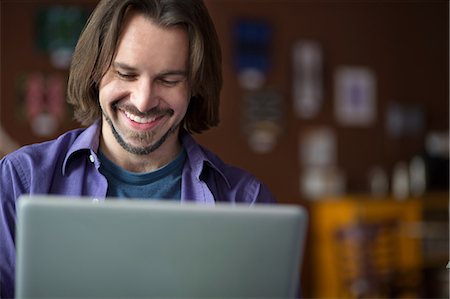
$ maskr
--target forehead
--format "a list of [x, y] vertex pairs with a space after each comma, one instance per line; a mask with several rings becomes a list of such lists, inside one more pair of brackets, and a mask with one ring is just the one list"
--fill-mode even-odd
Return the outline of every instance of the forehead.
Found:
[[142, 61], [150, 59], [156, 60], [158, 59], [163, 61], [172, 60], [176, 63], [181, 59], [185, 64], [188, 54], [189, 41], [187, 32], [183, 26], [176, 26], [164, 27], [158, 24], [152, 19], [138, 12], [132, 11], [128, 11], [124, 20], [119, 38], [116, 51], [116, 58], [125, 59], [137, 59]]

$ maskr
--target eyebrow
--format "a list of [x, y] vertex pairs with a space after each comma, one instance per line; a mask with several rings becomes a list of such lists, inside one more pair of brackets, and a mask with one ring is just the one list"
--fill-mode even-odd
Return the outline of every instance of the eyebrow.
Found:
[[[187, 77], [187, 71], [183, 70], [165, 70], [156, 75], [158, 76], [156, 77], [172, 76], [170, 75], [177, 76], [182, 76]], [[138, 71], [137, 70], [136, 68], [129, 65], [125, 63], [119, 62], [113, 62], [113, 67], [116, 69], [121, 69], [125, 71], [134, 72]]]
[[124, 63], [118, 62], [113, 62], [113, 66], [116, 70], [118, 68], [129, 71], [136, 71], [136, 68], [135, 68]]

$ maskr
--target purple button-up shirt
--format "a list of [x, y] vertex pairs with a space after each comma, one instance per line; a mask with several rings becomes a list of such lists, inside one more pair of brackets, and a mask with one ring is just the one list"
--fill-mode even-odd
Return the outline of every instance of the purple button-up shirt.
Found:
[[[100, 162], [97, 156], [101, 128], [98, 122], [85, 129], [79, 129], [68, 132], [56, 139], [48, 142], [26, 146], [4, 157], [0, 162], [0, 298], [14, 297], [15, 269], [15, 244], [16, 202], [21, 194], [54, 194], [95, 197], [100, 200], [105, 200], [108, 182], [99, 171]], [[180, 140], [187, 153], [187, 157], [182, 174], [181, 201], [194, 201], [207, 204], [213, 204], [220, 201], [234, 203], [241, 202], [250, 204], [257, 203], [268, 203], [276, 201], [267, 188], [267, 187], [250, 174], [240, 169], [225, 164], [215, 155], [201, 146], [187, 133], [183, 131], [180, 135]]]

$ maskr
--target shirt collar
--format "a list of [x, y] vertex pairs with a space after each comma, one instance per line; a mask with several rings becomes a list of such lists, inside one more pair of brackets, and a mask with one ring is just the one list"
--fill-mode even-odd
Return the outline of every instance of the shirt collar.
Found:
[[[188, 159], [186, 161], [191, 169], [196, 178], [200, 180], [200, 177], [204, 170], [207, 166], [216, 171], [224, 180], [229, 187], [231, 185], [221, 169], [222, 162], [216, 157], [210, 154], [211, 158], [206, 154], [206, 150], [201, 147], [194, 139], [192, 136], [183, 129], [180, 129], [180, 140], [186, 151]], [[97, 153], [99, 146], [100, 135], [101, 129], [100, 120], [97, 120], [96, 122], [81, 132], [79, 136], [78, 135], [69, 149], [65, 157], [62, 171], [64, 176], [72, 157], [80, 152]]]
[[81, 132], [76, 138], [73, 143], [70, 147], [65, 157], [62, 171], [63, 175], [65, 175], [68, 165], [71, 161], [71, 157], [82, 151], [88, 152], [92, 153], [92, 152], [96, 153], [98, 149], [99, 145], [100, 137], [100, 122], [99, 120]]

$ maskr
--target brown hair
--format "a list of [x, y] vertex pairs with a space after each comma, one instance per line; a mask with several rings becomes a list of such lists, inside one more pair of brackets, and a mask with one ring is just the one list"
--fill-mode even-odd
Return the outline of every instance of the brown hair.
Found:
[[221, 57], [221, 51], [217, 35], [212, 21], [202, 0], [101, 0], [91, 15], [79, 39], [73, 55], [68, 82], [68, 102], [74, 106], [75, 119], [85, 125], [90, 125], [101, 116], [101, 112], [98, 98], [100, 81], [111, 64], [117, 49], [118, 40], [125, 15], [128, 9], [132, 9], [148, 17], [159, 26], [167, 27], [180, 25], [186, 28], [190, 41], [189, 76], [192, 97], [184, 121], [184, 126], [187, 131], [199, 133], [219, 124], [219, 101], [222, 84]]

